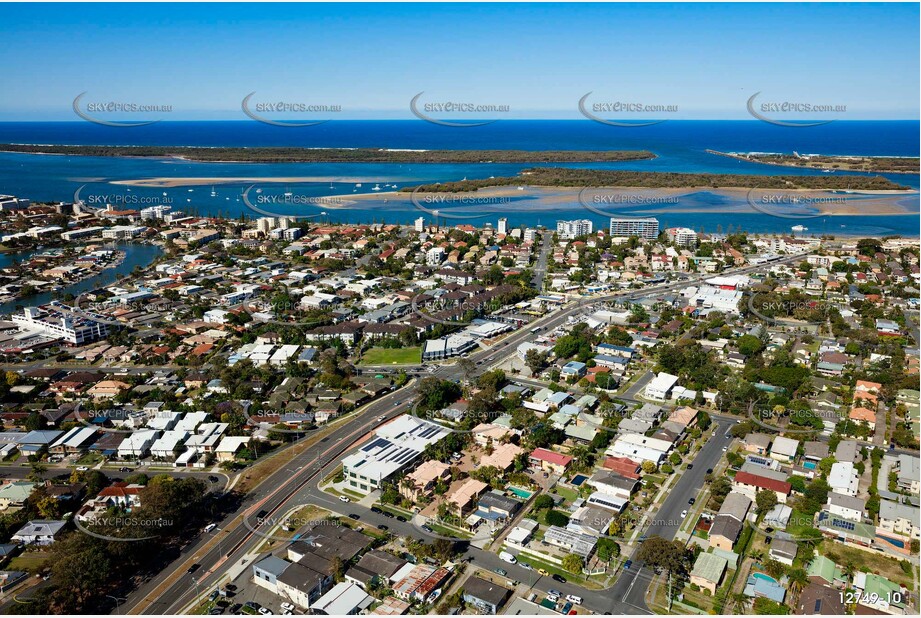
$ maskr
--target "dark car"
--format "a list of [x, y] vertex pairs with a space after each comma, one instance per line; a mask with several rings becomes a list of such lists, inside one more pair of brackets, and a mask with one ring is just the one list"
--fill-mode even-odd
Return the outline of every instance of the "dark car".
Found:
[[377, 526], [378, 529], [382, 531], [386, 531], [389, 530], [389, 526], [382, 524], [381, 524]]
[[696, 499], [696, 498], [693, 497], [689, 499], [688, 503], [689, 505], [693, 505], [695, 503]]
[[213, 475], [209, 475], [208, 477], [208, 481], [212, 483], [217, 483], [220, 481], [219, 477]]
[[403, 522], [407, 522], [408, 521], [404, 516], [400, 515], [399, 515], [395, 518], [399, 521]]
[[121, 472], [131, 472], [132, 470], [131, 468], [127, 467], [120, 467], [119, 470]]
[[197, 563], [195, 563], [188, 568], [187, 571], [188, 574], [194, 573], [196, 571], [201, 567], [201, 564]]
[[224, 586], [226, 590], [231, 591], [235, 591], [238, 589], [236, 585], [231, 583], [229, 583]]
[[631, 568], [632, 564], [632, 560], [627, 560], [624, 564], [624, 569], [626, 570]]
[[503, 577], [505, 577], [509, 574], [505, 570], [501, 568], [497, 568], [495, 571], [497, 574]]
[[566, 583], [567, 580], [562, 576], [558, 574], [553, 574], [552, 577], [553, 580], [562, 583]]
[[228, 611], [231, 614], [236, 614], [242, 609], [243, 605], [238, 603], [231, 605]]
[[372, 506], [370, 510], [372, 511], [370, 512], [381, 514], [383, 513], [383, 511], [380, 507]]
[[686, 469], [689, 470], [693, 469], [693, 464], [689, 464], [691, 463], [687, 464]]
[[381, 513], [384, 517], [393, 518], [395, 517], [393, 513], [388, 511], [382, 511], [382, 513]]
[[712, 474], [713, 472], [713, 468], [708, 468], [706, 472], [708, 474]]
[[351, 513], [347, 515], [349, 516], [348, 517], [354, 520], [359, 520], [360, 518], [359, 514]]
[[209, 611], [209, 615], [219, 615], [223, 614], [225, 608], [221, 607], [217, 606], [218, 607], [214, 607]]

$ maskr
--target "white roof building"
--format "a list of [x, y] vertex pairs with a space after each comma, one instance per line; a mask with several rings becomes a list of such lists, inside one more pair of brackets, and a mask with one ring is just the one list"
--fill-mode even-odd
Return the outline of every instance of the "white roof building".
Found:
[[851, 496], [857, 496], [859, 477], [852, 462], [838, 462], [832, 465], [827, 481], [833, 492]]

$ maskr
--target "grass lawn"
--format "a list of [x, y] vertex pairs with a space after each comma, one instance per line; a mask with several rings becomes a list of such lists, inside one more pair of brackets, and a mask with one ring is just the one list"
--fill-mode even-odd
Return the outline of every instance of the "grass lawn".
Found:
[[914, 577], [904, 572], [901, 567], [898, 559], [874, 552], [869, 552], [854, 548], [848, 547], [839, 543], [826, 540], [819, 545], [819, 553], [830, 558], [833, 554], [838, 564], [852, 563], [858, 571], [864, 570], [881, 575], [894, 582], [906, 585], [910, 590], [914, 590]]
[[104, 457], [97, 453], [92, 452], [88, 452], [76, 462], [77, 465], [82, 466], [94, 466], [102, 461], [103, 461]]
[[49, 558], [49, 554], [45, 552], [26, 552], [12, 559], [9, 564], [7, 570], [28, 572], [33, 574], [38, 572], [42, 569]]
[[421, 362], [421, 347], [413, 347], [409, 348], [372, 348], [366, 351], [362, 357], [360, 364], [372, 365], [405, 364], [417, 364]]
[[553, 490], [553, 492], [559, 495], [569, 502], [573, 502], [577, 499], [579, 495], [577, 491], [567, 487], [556, 486]]

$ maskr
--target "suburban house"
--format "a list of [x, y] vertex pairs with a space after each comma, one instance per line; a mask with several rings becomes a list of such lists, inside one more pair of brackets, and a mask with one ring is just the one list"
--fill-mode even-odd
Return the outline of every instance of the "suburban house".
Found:
[[701, 552], [698, 556], [695, 562], [690, 575], [690, 582], [699, 586], [703, 589], [709, 590], [711, 594], [715, 594], [717, 589], [721, 583], [727, 567], [727, 560], [712, 553]]

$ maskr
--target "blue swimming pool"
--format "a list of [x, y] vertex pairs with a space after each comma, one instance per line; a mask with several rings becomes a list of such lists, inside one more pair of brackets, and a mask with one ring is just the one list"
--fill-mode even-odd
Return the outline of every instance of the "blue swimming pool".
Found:
[[808, 461], [803, 463], [803, 467], [812, 470], [816, 469], [817, 465], [815, 462]]
[[517, 496], [526, 500], [531, 497], [533, 493], [524, 489], [512, 486], [508, 486], [508, 490], [515, 494]]
[[573, 477], [570, 482], [573, 486], [581, 486], [588, 478], [587, 476], [580, 474]]
[[774, 583], [779, 583], [775, 579], [766, 574], [758, 572], [755, 572], [750, 575], [756, 579], [760, 579]]

